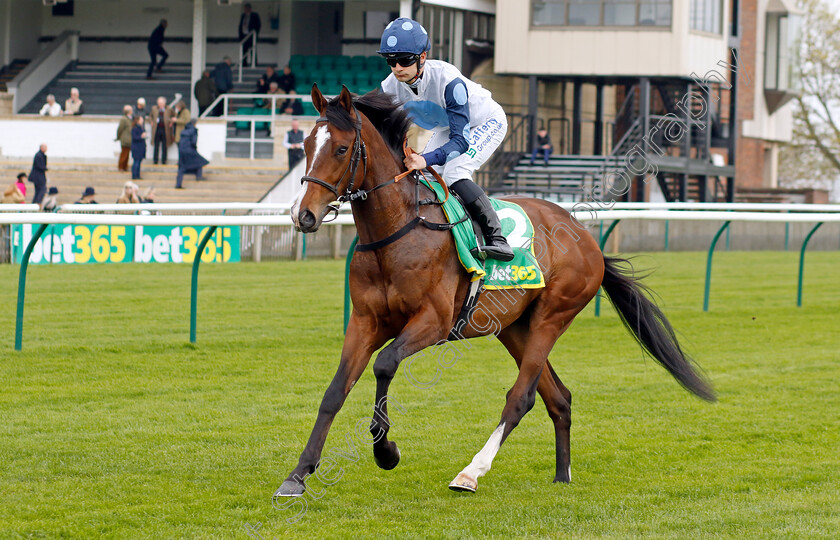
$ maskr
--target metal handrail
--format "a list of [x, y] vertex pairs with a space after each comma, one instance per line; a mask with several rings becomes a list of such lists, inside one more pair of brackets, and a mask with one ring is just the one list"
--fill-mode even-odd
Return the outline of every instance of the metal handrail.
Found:
[[250, 50], [251, 58], [250, 67], [254, 67], [255, 62], [253, 60], [255, 59], [257, 39], [257, 35], [255, 30], [251, 30], [239, 43], [239, 54], [238, 58], [239, 70], [238, 81], [239, 83], [243, 82], [243, 69], [245, 52], [244, 54], [244, 45], [250, 38], [252, 41], [252, 46]]

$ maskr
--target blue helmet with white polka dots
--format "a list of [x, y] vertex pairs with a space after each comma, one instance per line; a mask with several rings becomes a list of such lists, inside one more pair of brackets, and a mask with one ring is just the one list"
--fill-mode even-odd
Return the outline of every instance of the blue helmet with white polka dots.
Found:
[[381, 40], [380, 48], [377, 53], [387, 57], [396, 57], [408, 54], [418, 55], [430, 50], [431, 46], [428, 34], [421, 24], [409, 18], [401, 17], [389, 23], [383, 33]]

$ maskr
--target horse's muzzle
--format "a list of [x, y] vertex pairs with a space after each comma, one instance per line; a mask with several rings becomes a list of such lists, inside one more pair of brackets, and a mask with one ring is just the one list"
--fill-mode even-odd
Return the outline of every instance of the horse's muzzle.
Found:
[[300, 212], [298, 216], [298, 222], [299, 228], [302, 232], [307, 233], [313, 232], [317, 230], [318, 226], [318, 221], [314, 214], [308, 209]]

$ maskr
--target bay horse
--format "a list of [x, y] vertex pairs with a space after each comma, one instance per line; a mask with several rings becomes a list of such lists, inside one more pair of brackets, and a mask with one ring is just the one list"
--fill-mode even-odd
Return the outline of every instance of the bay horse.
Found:
[[[304, 495], [306, 477], [316, 470], [332, 422], [375, 351], [392, 340], [377, 356], [373, 368], [377, 384], [371, 433], [375, 463], [386, 471], [394, 468], [401, 458], [396, 444], [388, 439], [387, 393], [402, 360], [447, 338], [457, 319], [471, 281], [458, 260], [452, 234], [417, 226], [417, 222], [445, 222], [443, 212], [438, 205], [418, 205], [416, 180], [410, 176], [396, 183], [395, 179], [405, 172], [402, 143], [411, 122], [402, 108], [387, 95], [376, 91], [355, 98], [346, 88], [328, 102], [315, 85], [310, 96], [321, 117], [305, 140], [306, 175], [291, 214], [297, 228], [306, 233], [316, 232], [337, 201], [350, 201], [360, 243], [369, 247], [355, 252], [350, 265], [349, 286], [353, 305], [338, 368], [323, 397], [313, 430], [295, 468], [274, 494], [274, 498]], [[555, 428], [556, 462], [554, 482], [571, 482], [570, 451], [571, 395], [547, 360], [553, 345], [603, 286], [625, 325], [642, 347], [686, 389], [709, 402], [715, 399], [712, 388], [681, 349], [671, 325], [621, 259], [605, 257], [591, 234], [565, 210], [543, 199], [511, 198], [526, 211], [534, 226], [534, 242], [545, 246], [537, 260], [544, 274], [545, 288], [509, 291], [484, 290], [476, 308], [494, 321], [489, 325], [472, 320], [460, 330], [460, 337], [469, 338], [495, 333], [517, 363], [520, 372], [507, 395], [500, 421], [483, 448], [449, 485], [453, 490], [476, 491], [477, 480], [489, 470], [499, 447], [534, 404], [537, 391], [541, 395]], [[559, 229], [567, 233], [562, 242], [553, 237]], [[420, 190], [424, 197], [434, 196], [424, 185]]]

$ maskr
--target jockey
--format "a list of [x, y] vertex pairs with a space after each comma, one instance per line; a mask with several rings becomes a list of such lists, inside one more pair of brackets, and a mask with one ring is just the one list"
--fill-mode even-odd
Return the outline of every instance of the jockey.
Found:
[[392, 72], [381, 84], [382, 91], [395, 96], [403, 103], [414, 123], [425, 129], [432, 130], [433, 134], [422, 154], [413, 154], [404, 159], [405, 166], [410, 170], [433, 166], [440, 172], [446, 183], [462, 200], [467, 211], [481, 228], [486, 244], [482, 249], [488, 257], [504, 261], [512, 261], [514, 254], [501, 231], [500, 221], [483, 189], [472, 181], [472, 173], [486, 162], [502, 142], [507, 130], [506, 116], [502, 108], [492, 98], [490, 92], [462, 75], [455, 66], [439, 60], [427, 60], [427, 54], [432, 46], [426, 31], [418, 22], [408, 18], [398, 18], [389, 24], [382, 35], [380, 48], [377, 52], [385, 58]]

